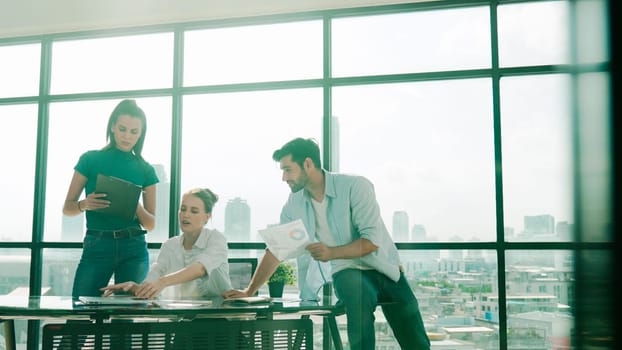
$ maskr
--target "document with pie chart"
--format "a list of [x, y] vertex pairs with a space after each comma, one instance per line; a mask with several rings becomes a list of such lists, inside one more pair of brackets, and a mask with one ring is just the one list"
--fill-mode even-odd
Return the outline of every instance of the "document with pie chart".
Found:
[[295, 258], [305, 253], [305, 247], [312, 242], [308, 238], [307, 232], [301, 219], [297, 219], [297, 220], [284, 224], [269, 227], [258, 231], [260, 235], [264, 240], [268, 248], [275, 257], [280, 261]]

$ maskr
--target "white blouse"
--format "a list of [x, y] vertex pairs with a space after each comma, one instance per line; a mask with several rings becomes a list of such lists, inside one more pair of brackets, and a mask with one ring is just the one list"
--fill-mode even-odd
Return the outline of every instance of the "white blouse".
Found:
[[171, 238], [162, 244], [157, 260], [150, 268], [145, 281], [153, 282], [163, 276], [180, 270], [196, 262], [201, 263], [207, 271], [206, 275], [191, 281], [167, 287], [160, 293], [160, 299], [177, 299], [220, 296], [222, 292], [232, 289], [229, 274], [229, 269], [227, 253], [227, 242], [225, 236], [218, 231], [204, 228], [190, 251], [183, 248], [183, 235]]

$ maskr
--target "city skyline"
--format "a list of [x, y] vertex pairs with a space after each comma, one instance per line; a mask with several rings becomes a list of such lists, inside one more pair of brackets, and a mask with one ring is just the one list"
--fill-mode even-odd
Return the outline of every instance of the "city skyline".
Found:
[[[246, 241], [261, 240], [256, 230], [278, 224], [278, 220], [266, 223], [264, 227], [258, 227], [252, 231], [252, 209], [247, 200], [239, 196], [229, 199], [221, 199], [222, 202], [227, 201], [224, 210], [224, 216], [218, 215], [218, 208], [207, 226], [220, 230], [230, 241]], [[572, 224], [565, 220], [555, 221], [554, 215], [543, 213], [536, 215], [523, 215], [523, 231], [517, 231], [515, 227], [505, 225], [506, 239], [529, 239], [535, 236], [542, 236], [556, 234], [563, 240], [570, 240]], [[433, 233], [427, 233], [426, 224], [417, 222], [409, 225], [410, 217], [406, 210], [397, 210], [392, 213], [391, 221], [384, 220], [392, 238], [396, 241], [438, 241], [443, 239]], [[154, 168], [159, 179], [156, 190], [158, 200], [166, 204], [157, 206], [156, 219], [156, 228], [148, 234], [148, 241], [163, 241], [169, 238], [169, 222], [168, 211], [170, 198], [169, 194], [170, 184], [165, 166], [161, 164], [153, 164]], [[85, 231], [84, 214], [73, 217], [62, 215], [60, 231], [60, 240], [65, 241], [81, 241]], [[469, 237], [459, 234], [454, 234], [444, 239], [446, 241], [455, 241], [458, 236], [465, 240], [482, 240], [474, 235]]]
[[[514, 227], [505, 226], [506, 240], [519, 239], [528, 240], [538, 236], [548, 238], [553, 235], [563, 240], [571, 239], [572, 223], [565, 221], [556, 221], [551, 214], [542, 214], [540, 215], [523, 215], [524, 221], [523, 230], [517, 232]], [[228, 241], [235, 241], [244, 242], [256, 240], [262, 240], [256, 232], [251, 232], [251, 225], [252, 209], [245, 199], [238, 196], [227, 201], [225, 209], [223, 229], [216, 228], [224, 234]], [[421, 223], [409, 224], [410, 217], [406, 211], [400, 210], [393, 213], [391, 225], [385, 224], [393, 240], [397, 242], [405, 242], [438, 241], [438, 237], [427, 233], [425, 224]], [[63, 215], [61, 231], [61, 240], [66, 241], [81, 241], [85, 230], [84, 216], [80, 215], [73, 217]], [[157, 212], [161, 215], [156, 215], [157, 229], [149, 233], [149, 241], [158, 241], [168, 239], [168, 216], [163, 216], [167, 211], [166, 207]], [[451, 241], [478, 241], [478, 237], [463, 237], [459, 235], [454, 235], [446, 240]], [[169, 183], [165, 182], [158, 184], [158, 195], [167, 190]], [[278, 221], [265, 226], [267, 227], [278, 224]]]

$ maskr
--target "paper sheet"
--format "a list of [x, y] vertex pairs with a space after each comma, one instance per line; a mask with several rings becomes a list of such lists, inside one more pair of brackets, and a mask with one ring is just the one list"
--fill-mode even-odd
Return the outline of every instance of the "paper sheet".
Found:
[[260, 235], [264, 240], [270, 251], [280, 261], [294, 258], [303, 254], [307, 245], [311, 243], [309, 239], [303, 223], [301, 219], [299, 219], [285, 224], [274, 226], [264, 229], [258, 231]]

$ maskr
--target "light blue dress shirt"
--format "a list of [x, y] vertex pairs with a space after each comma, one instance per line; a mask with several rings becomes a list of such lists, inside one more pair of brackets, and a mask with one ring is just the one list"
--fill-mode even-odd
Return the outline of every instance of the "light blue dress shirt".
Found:
[[[398, 280], [400, 276], [400, 263], [397, 249], [389, 234], [381, 217], [373, 185], [370, 181], [361, 176], [332, 173], [325, 171], [325, 200], [327, 200], [327, 219], [331, 234], [338, 246], [348, 244], [360, 238], [365, 238], [378, 247], [376, 251], [362, 257], [353, 259], [339, 259], [331, 260], [330, 264], [314, 261], [308, 252], [297, 258], [298, 266], [298, 280], [301, 300], [316, 300], [322, 285], [332, 279], [330, 275], [347, 268], [374, 269], [384, 274], [394, 281]], [[310, 195], [305, 189], [290, 195], [281, 212], [281, 223], [286, 223], [298, 219], [302, 219], [311, 241], [317, 242], [315, 215]]]

